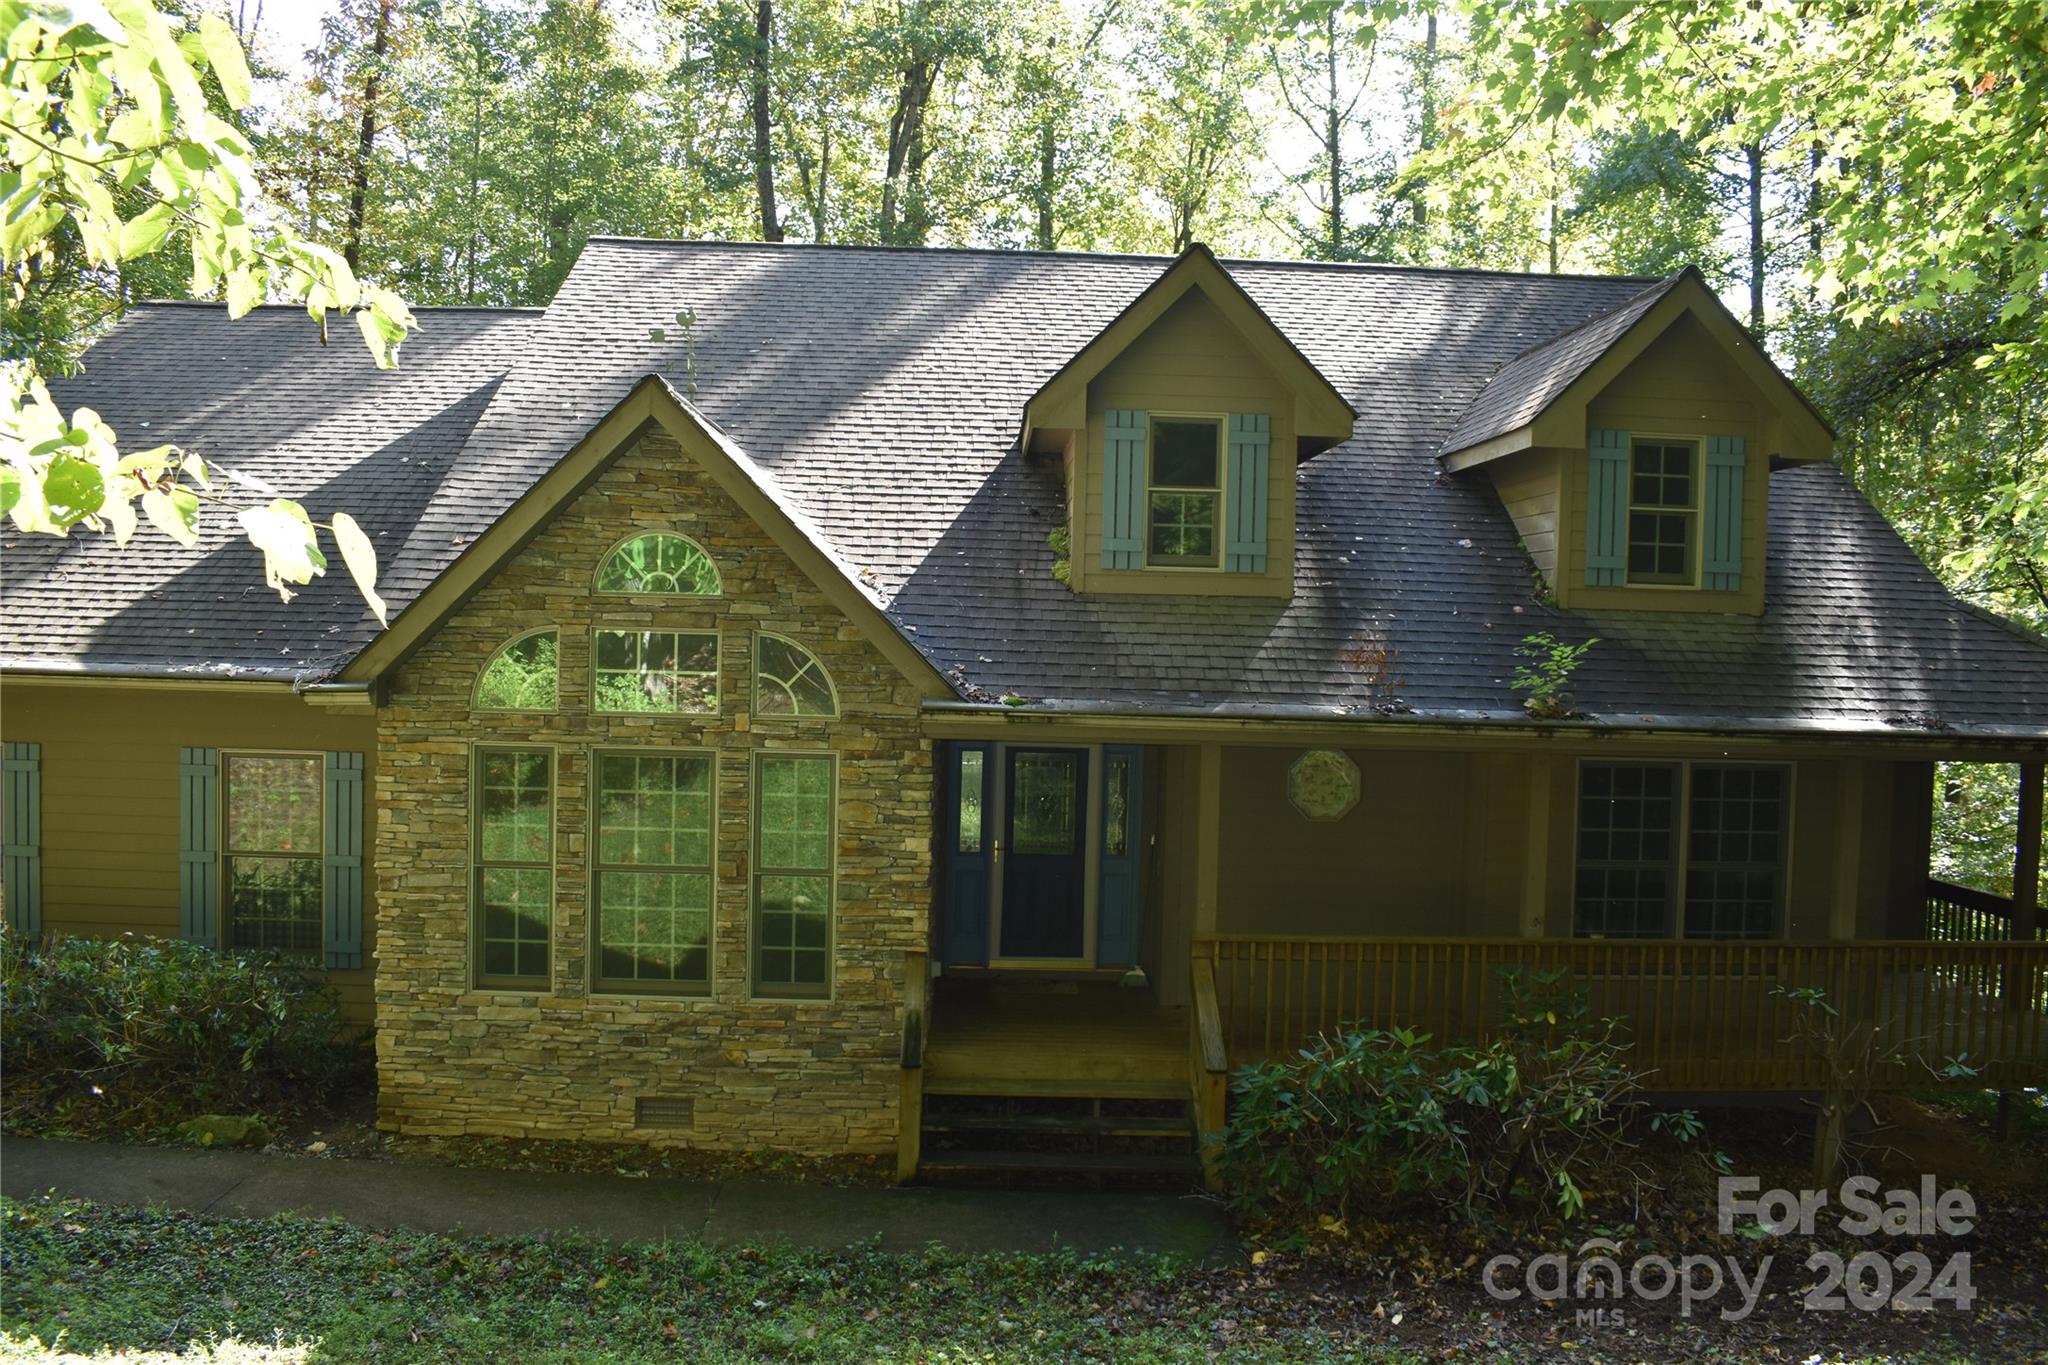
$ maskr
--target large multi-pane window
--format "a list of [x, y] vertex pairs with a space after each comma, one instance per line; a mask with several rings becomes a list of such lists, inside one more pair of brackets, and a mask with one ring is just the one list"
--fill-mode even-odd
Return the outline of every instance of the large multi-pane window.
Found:
[[719, 640], [716, 632], [600, 629], [595, 632], [594, 659], [595, 710], [610, 713], [715, 713], [719, 706]]
[[1782, 932], [1789, 804], [1789, 770], [1779, 766], [1659, 763], [1589, 763], [1581, 766], [1575, 896], [1576, 931], [1582, 936], [1620, 938], [1706, 938], [1767, 938]]
[[600, 752], [596, 757], [595, 935], [597, 942], [597, 984], [600, 989], [703, 991], [709, 986], [713, 885], [713, 758], [706, 753]]
[[1222, 483], [1222, 423], [1219, 419], [1153, 416], [1151, 420], [1147, 500], [1147, 562], [1154, 566], [1215, 568], [1220, 562]]
[[264, 951], [293, 956], [317, 955], [322, 949], [323, 811], [323, 760], [319, 754], [230, 754], [223, 758], [226, 911], [224, 941], [231, 949]]
[[475, 756], [474, 886], [478, 979], [483, 984], [545, 987], [549, 976], [553, 867], [553, 755], [548, 749], [480, 748]]
[[1699, 480], [1697, 468], [1698, 447], [1690, 442], [1636, 439], [1631, 448], [1626, 576], [1630, 584], [1691, 585], [1695, 580]]
[[832, 933], [835, 770], [831, 756], [803, 754], [763, 754], [758, 762], [755, 801], [756, 870], [754, 891], [755, 989], [761, 995], [828, 996]]

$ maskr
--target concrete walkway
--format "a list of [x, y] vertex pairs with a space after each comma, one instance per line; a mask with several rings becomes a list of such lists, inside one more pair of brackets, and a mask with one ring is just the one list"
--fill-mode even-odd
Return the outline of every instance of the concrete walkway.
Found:
[[154, 1205], [219, 1216], [261, 1218], [280, 1213], [339, 1218], [370, 1227], [500, 1235], [580, 1233], [617, 1241], [696, 1239], [719, 1245], [785, 1242], [831, 1248], [878, 1239], [885, 1250], [912, 1252], [934, 1242], [961, 1251], [1139, 1250], [1210, 1262], [1234, 1259], [1240, 1252], [1218, 1206], [1196, 1196], [1122, 1192], [836, 1187], [744, 1179], [690, 1181], [597, 1174], [484, 1170], [421, 1164], [50, 1141], [15, 1137], [0, 1142], [0, 1194], [24, 1200], [50, 1191], [107, 1203]]

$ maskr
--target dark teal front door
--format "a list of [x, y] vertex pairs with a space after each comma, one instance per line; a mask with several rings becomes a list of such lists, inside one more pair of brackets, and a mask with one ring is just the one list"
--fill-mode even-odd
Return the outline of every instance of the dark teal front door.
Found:
[[1082, 958], [1086, 949], [1086, 921], [1084, 896], [1087, 754], [1085, 750], [1008, 748], [1004, 774], [1006, 820], [999, 955], [1010, 958]]

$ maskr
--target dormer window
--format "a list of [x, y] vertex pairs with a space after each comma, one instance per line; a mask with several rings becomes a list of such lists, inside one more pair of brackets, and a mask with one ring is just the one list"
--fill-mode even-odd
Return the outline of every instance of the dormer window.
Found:
[[1148, 464], [1147, 511], [1147, 564], [1154, 567], [1217, 568], [1222, 523], [1222, 418], [1154, 414], [1149, 424], [1151, 436]]
[[1635, 438], [1631, 449], [1626, 582], [1631, 585], [1692, 586], [1695, 582], [1699, 489], [1697, 443], [1665, 439]]

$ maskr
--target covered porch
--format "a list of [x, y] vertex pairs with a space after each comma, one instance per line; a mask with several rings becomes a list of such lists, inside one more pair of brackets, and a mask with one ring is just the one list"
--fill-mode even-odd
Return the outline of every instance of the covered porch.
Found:
[[[1615, 1017], [1647, 1089], [1664, 1093], [1811, 1092], [1838, 1085], [1844, 1056], [1825, 1039], [1851, 1039], [1863, 1089], [1915, 1089], [1952, 1082], [2007, 1089], [2048, 1083], [2048, 947], [2037, 930], [2038, 834], [2017, 847], [2019, 896], [1999, 898], [1928, 880], [1930, 763], [1785, 749], [1591, 758], [1545, 749], [1369, 750], [1267, 745], [1080, 743], [968, 741], [940, 745], [938, 890], [930, 955], [915, 966], [917, 1038], [906, 1038], [905, 1067], [917, 1094], [1185, 1098], [1195, 1132], [1221, 1125], [1232, 1071], [1351, 1025], [1478, 1042], [1500, 1027], [1509, 981], [1553, 975], [1599, 1018]], [[2039, 831], [2040, 765], [2027, 763], [2021, 792]], [[1660, 803], [1670, 822], [1659, 849], [1645, 832]]]

